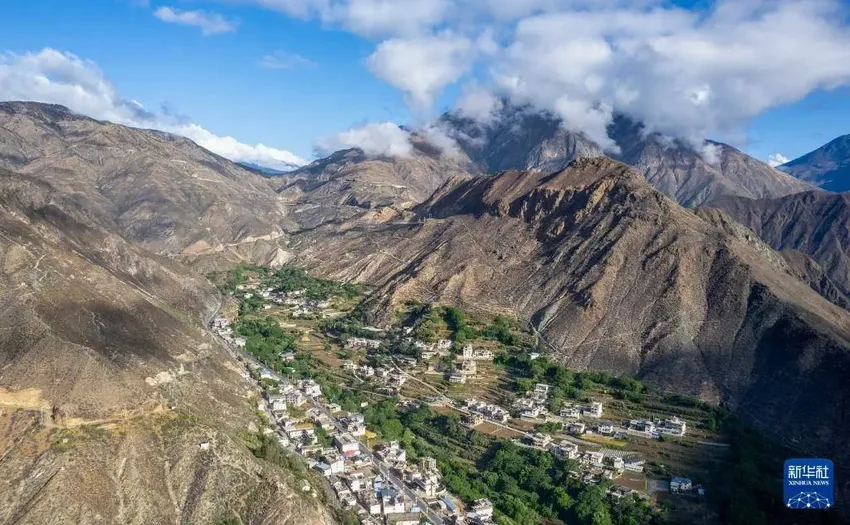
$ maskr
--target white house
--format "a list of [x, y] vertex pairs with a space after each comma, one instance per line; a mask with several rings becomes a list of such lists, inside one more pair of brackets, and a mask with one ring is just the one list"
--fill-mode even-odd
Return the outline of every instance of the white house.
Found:
[[477, 517], [485, 519], [492, 519], [494, 509], [492, 503], [487, 499], [482, 498], [474, 501], [471, 510]]
[[474, 357], [474, 349], [472, 345], [467, 345], [463, 347], [461, 357], [464, 359], [473, 359]]
[[593, 466], [602, 467], [604, 464], [604, 454], [600, 451], [589, 451], [585, 453], [585, 462]]
[[658, 431], [668, 434], [679, 436], [684, 436], [686, 432], [686, 422], [676, 417], [673, 417], [662, 422], [658, 427]]
[[292, 406], [301, 406], [304, 402], [304, 396], [300, 391], [296, 390], [291, 390], [283, 395], [283, 398], [286, 403]]
[[566, 429], [569, 434], [579, 435], [584, 434], [586, 429], [586, 425], [578, 422], [574, 422], [569, 424]]
[[638, 456], [629, 456], [624, 459], [624, 469], [634, 472], [640, 473], [644, 471], [645, 460], [644, 460]]
[[579, 455], [579, 448], [576, 444], [566, 440], [562, 440], [561, 442], [556, 445], [551, 449], [553, 453], [567, 459], [577, 459]]
[[355, 455], [359, 450], [359, 442], [352, 438], [352, 437], [345, 434], [339, 434], [334, 437], [335, 444], [340, 453], [348, 457]]
[[582, 415], [595, 418], [600, 418], [603, 412], [603, 408], [602, 403], [597, 402], [593, 402], [588, 405], [581, 407]]
[[692, 480], [688, 478], [684, 477], [677, 477], [672, 478], [670, 482], [670, 492], [673, 493], [687, 492], [692, 490]]
[[581, 414], [580, 408], [572, 406], [568, 407], [564, 407], [560, 410], [559, 414], [562, 418], [567, 419], [579, 419]]
[[544, 397], [548, 396], [551, 386], [546, 384], [539, 383], [535, 385], [534, 392], [536, 396]]

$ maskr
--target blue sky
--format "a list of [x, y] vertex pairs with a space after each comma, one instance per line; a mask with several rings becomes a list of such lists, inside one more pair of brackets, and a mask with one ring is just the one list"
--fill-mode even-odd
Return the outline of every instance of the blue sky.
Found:
[[[264, 144], [310, 158], [317, 140], [372, 122], [424, 120], [454, 105], [459, 93], [488, 86], [487, 70], [508, 71], [512, 64], [507, 57], [495, 65], [491, 59], [469, 59], [468, 70], [455, 81], [424, 79], [438, 88], [419, 92], [406, 79], [429, 66], [408, 70], [391, 56], [384, 62], [370, 58], [387, 39], [421, 41], [436, 35], [440, 42], [455, 38], [472, 25], [461, 48], [471, 42], [477, 56], [492, 57], [482, 39], [487, 25], [444, 18], [394, 35], [392, 28], [364, 29], [355, 15], [305, 14], [295, 17], [288, 7], [266, 10], [253, 0], [233, 1], [174, 0], [168, 1], [101, 0], [86, 2], [38, 0], [6, 2], [0, 22], [0, 54], [22, 55], [52, 48], [95, 63], [123, 98], [140, 102], [146, 109], [176, 115], [221, 136], [231, 136], [246, 144]], [[793, 88], [775, 96], [782, 101], [752, 115], [737, 107], [734, 125], [704, 126], [701, 120], [722, 123], [727, 120], [721, 110], [690, 115], [687, 122], [675, 123], [671, 129], [700, 132], [731, 141], [763, 161], [776, 152], [792, 159], [850, 130], [850, 91], [846, 88], [822, 90], [817, 77], [803, 88], [803, 99], [796, 102]], [[165, 22], [153, 15], [162, 6], [181, 11], [203, 10], [233, 23], [236, 30], [205, 36], [199, 27]], [[522, 78], [534, 80], [535, 89], [516, 94], [549, 109], [561, 108], [559, 90], [574, 93], [575, 86], [533, 71]], [[512, 30], [533, 12], [493, 23], [496, 46], [513, 44]], [[270, 69], [259, 66], [262, 57], [276, 53], [298, 55], [304, 59], [290, 69]], [[843, 72], [825, 71], [823, 84], [847, 85]], [[595, 113], [581, 110], [575, 120], [593, 130]], [[652, 120], [657, 105], [636, 108], [639, 114]], [[658, 116], [659, 125], [670, 125], [670, 115]], [[791, 66], [806, 67], [805, 63], [788, 63], [788, 75], [795, 75]], [[427, 55], [411, 54], [411, 61], [428, 59]], [[625, 24], [622, 30], [626, 33], [634, 30]], [[642, 85], [645, 94], [653, 87]], [[431, 48], [437, 40], [425, 42]]]

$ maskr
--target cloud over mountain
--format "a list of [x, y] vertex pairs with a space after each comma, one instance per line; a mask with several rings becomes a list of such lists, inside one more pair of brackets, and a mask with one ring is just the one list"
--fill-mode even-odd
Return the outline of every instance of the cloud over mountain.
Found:
[[203, 147], [233, 161], [254, 163], [278, 169], [288, 169], [305, 164], [305, 160], [290, 152], [261, 144], [251, 145], [242, 143], [232, 137], [217, 135], [199, 125], [163, 112], [149, 112], [137, 102], [123, 98], [94, 62], [80, 58], [70, 53], [47, 48], [37, 53], [11, 54], [0, 58], [0, 100], [21, 100], [54, 103], [64, 105], [76, 112], [99, 119], [140, 128], [152, 128], [188, 137]]
[[459, 99], [460, 110], [487, 118], [493, 100], [504, 97], [517, 104], [529, 104], [562, 117], [567, 127], [584, 132], [605, 147], [614, 148], [605, 131], [615, 113], [623, 113], [646, 124], [647, 130], [683, 138], [700, 150], [704, 136], [744, 137], [748, 120], [771, 108], [797, 101], [814, 91], [850, 85], [850, 8], [839, 0], [718, 0], [689, 9], [656, 0], [483, 0], [429, 0], [414, 3], [397, 0], [243, 0], [293, 16], [318, 19], [375, 40], [376, 49], [366, 64], [376, 76], [402, 91], [417, 116], [430, 109], [446, 88], [454, 84], [476, 86]]

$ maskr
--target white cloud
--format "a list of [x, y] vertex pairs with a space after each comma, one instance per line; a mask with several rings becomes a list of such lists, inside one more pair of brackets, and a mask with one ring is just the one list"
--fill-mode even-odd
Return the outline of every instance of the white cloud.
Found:
[[450, 6], [450, 0], [350, 0], [346, 2], [337, 2], [324, 13], [325, 20], [340, 23], [345, 27], [359, 35], [372, 36], [417, 35], [438, 24], [443, 20]]
[[342, 133], [321, 139], [316, 144], [316, 149], [319, 154], [326, 155], [336, 151], [354, 148], [360, 149], [368, 157], [410, 157], [414, 151], [413, 142], [424, 141], [438, 149], [443, 156], [452, 157], [460, 154], [460, 150], [456, 141], [441, 127], [434, 125], [426, 125], [411, 131], [391, 122], [365, 124], [363, 127], [352, 128]]
[[772, 167], [776, 167], [788, 163], [791, 159], [787, 158], [787, 157], [780, 153], [775, 153], [768, 156], [768, 164]]
[[469, 38], [448, 33], [442, 33], [435, 36], [411, 38], [398, 38], [382, 42], [368, 60], [369, 69], [378, 77], [404, 92], [411, 107], [419, 113], [430, 111], [436, 98], [446, 86], [457, 81], [467, 73], [475, 56], [475, 46]]
[[288, 151], [269, 147], [262, 144], [254, 145], [243, 144], [231, 137], [218, 136], [196, 124], [187, 123], [165, 114], [157, 114], [147, 111], [137, 102], [123, 98], [94, 62], [82, 59], [72, 54], [48, 48], [36, 53], [10, 54], [0, 59], [0, 100], [24, 100], [60, 104], [68, 107], [75, 112], [99, 119], [135, 127], [156, 129], [188, 137], [209, 150], [237, 162], [251, 162], [279, 169], [286, 169], [305, 164], [305, 160]]
[[446, 130], [439, 126], [435, 125], [429, 125], [416, 130], [416, 134], [420, 136], [427, 142], [441, 151], [442, 156], [449, 157], [455, 157], [460, 155], [461, 151], [459, 146], [454, 138]]
[[264, 55], [259, 62], [260, 67], [267, 69], [288, 70], [300, 68], [311, 68], [317, 66], [314, 62], [304, 57], [297, 54], [281, 51], [277, 51], [270, 54]]
[[290, 15], [317, 19], [367, 37], [382, 38], [367, 65], [376, 76], [401, 90], [418, 116], [428, 111], [445, 88], [455, 83], [478, 83], [480, 91], [460, 97], [457, 109], [489, 117], [487, 92], [564, 116], [567, 126], [582, 131], [605, 144], [604, 123], [613, 113], [622, 112], [644, 122], [650, 130], [681, 138], [701, 151], [704, 137], [742, 135], [749, 120], [771, 108], [797, 101], [816, 90], [850, 85], [850, 34], [847, 2], [840, 0], [716, 0], [688, 10], [660, 0], [361, 0], [236, 0], [274, 9]]
[[198, 27], [204, 36], [211, 36], [231, 32], [235, 32], [238, 26], [238, 22], [233, 20], [228, 20], [219, 14], [206, 12], [202, 10], [184, 11], [169, 7], [161, 7], [154, 12], [154, 16], [163, 22]]
[[484, 123], [489, 123], [496, 115], [503, 105], [502, 101], [488, 89], [482, 88], [476, 85], [467, 85], [456, 102], [455, 106], [460, 115]]
[[358, 148], [370, 157], [384, 156], [399, 157], [406, 157], [412, 154], [413, 148], [410, 141], [411, 135], [396, 124], [389, 122], [368, 124], [359, 128], [353, 128], [331, 137], [327, 137], [318, 141], [316, 147], [321, 153], [326, 154], [343, 149]]

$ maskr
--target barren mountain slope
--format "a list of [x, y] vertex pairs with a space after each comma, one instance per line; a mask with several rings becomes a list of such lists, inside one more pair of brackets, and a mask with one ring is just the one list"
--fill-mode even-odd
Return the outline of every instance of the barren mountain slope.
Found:
[[510, 169], [538, 169], [548, 172], [559, 171], [575, 158], [603, 156], [602, 150], [596, 143], [580, 133], [566, 130], [558, 120], [529, 108], [506, 106], [494, 118], [492, 123], [484, 124], [450, 113], [443, 115], [442, 121], [450, 129], [467, 155], [488, 173], [496, 173]]
[[282, 236], [283, 210], [276, 195], [263, 178], [201, 148], [187, 139], [155, 131], [135, 129], [95, 120], [75, 114], [60, 106], [32, 103], [0, 103], [0, 167], [32, 175], [51, 184], [61, 193], [87, 210], [110, 230], [157, 253], [168, 255], [193, 255], [218, 252], [258, 243], [273, 257], [277, 239]]
[[407, 156], [370, 158], [357, 149], [340, 151], [293, 172], [269, 180], [278, 187], [282, 196], [290, 203], [329, 207], [349, 206], [368, 209], [386, 206], [392, 206], [402, 209], [411, 207], [423, 201], [448, 180], [456, 177], [468, 178], [470, 172], [477, 171], [473, 164], [460, 152], [446, 153], [439, 150], [422, 139], [414, 137], [413, 153]]
[[836, 284], [843, 295], [850, 295], [850, 194], [829, 194], [822, 192], [806, 192], [777, 199], [765, 199], [725, 198], [712, 202], [711, 206], [721, 209], [737, 221], [749, 227], [763, 240], [777, 250], [786, 251], [795, 250], [807, 255], [813, 260], [827, 278]]
[[704, 152], [697, 151], [691, 146], [676, 140], [665, 140], [657, 134], [646, 135], [641, 125], [625, 117], [617, 117], [608, 132], [622, 149], [614, 158], [638, 168], [655, 188], [671, 197], [684, 206], [696, 206], [726, 195], [742, 196], [754, 198], [777, 197], [815, 189], [811, 184], [794, 178], [726, 144], [707, 140]]
[[354, 222], [338, 227], [326, 227], [297, 237], [304, 261], [335, 277], [356, 279], [376, 285], [385, 303], [374, 306], [382, 313], [410, 298], [434, 300], [530, 319], [550, 344], [552, 352], [570, 366], [636, 374], [652, 384], [722, 402], [756, 423], [814, 450], [837, 451], [848, 428], [848, 414], [828, 407], [849, 405], [850, 393], [843, 385], [850, 366], [850, 316], [792, 277], [784, 260], [743, 227], [725, 232], [654, 191], [633, 168], [603, 158], [579, 160], [562, 173], [512, 172], [476, 179], [445, 190], [420, 208], [424, 222], [385, 224]]
[[[198, 327], [218, 306], [211, 286], [176, 264], [161, 260], [100, 227], [96, 218], [41, 179], [0, 170], [0, 403], [0, 521], [6, 523], [138, 523], [217, 523], [232, 511], [251, 511], [256, 523], [325, 523], [324, 512], [312, 501], [297, 494], [289, 475], [255, 459], [239, 438], [256, 418], [249, 397], [253, 389], [241, 376], [239, 365], [210, 335]], [[198, 447], [209, 440], [209, 451]]]
[[[756, 198], [781, 196], [814, 189], [810, 183], [796, 179], [757, 160], [726, 144], [709, 143], [716, 160], [680, 141], [666, 139], [657, 134], [646, 134], [642, 125], [620, 114], [608, 128], [608, 133], [621, 150], [604, 153], [638, 168], [655, 188], [686, 206], [696, 206], [723, 195], [734, 195]], [[538, 169], [547, 172], [559, 171], [574, 159], [602, 156], [602, 149], [582, 134], [564, 129], [560, 119], [524, 108], [507, 106], [488, 124], [483, 125], [448, 114], [442, 120], [455, 131], [461, 145], [471, 159], [492, 173], [509, 169]]]
[[845, 192], [850, 191], [850, 135], [844, 135], [833, 140], [821, 147], [803, 156], [793, 160], [781, 166], [781, 170], [797, 178], [814, 184], [828, 191], [839, 192]]

